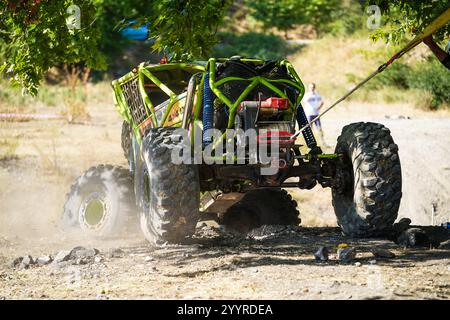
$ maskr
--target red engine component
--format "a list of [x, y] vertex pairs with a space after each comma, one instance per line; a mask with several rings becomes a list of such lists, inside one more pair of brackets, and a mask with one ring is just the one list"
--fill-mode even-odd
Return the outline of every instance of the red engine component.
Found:
[[[271, 144], [278, 143], [280, 147], [285, 147], [294, 144], [295, 139], [291, 139], [292, 133], [288, 131], [289, 129], [282, 125], [280, 126], [284, 121], [280, 120], [280, 115], [289, 108], [289, 100], [286, 98], [272, 97], [262, 101], [243, 101], [240, 105], [237, 112], [237, 116], [240, 119], [238, 127], [245, 130], [254, 129], [258, 130], [257, 141], [260, 144]], [[261, 122], [265, 125], [260, 126]]]
[[282, 109], [288, 109], [289, 105], [289, 102], [287, 98], [284, 98], [273, 97], [261, 102], [261, 108], [265, 108]]
[[238, 109], [238, 112], [245, 109], [252, 108], [256, 108], [261, 107], [260, 111], [265, 112], [275, 113], [279, 111], [288, 109], [289, 105], [289, 100], [286, 98], [271, 97], [264, 101], [258, 102], [260, 101], [243, 101], [240, 105]]

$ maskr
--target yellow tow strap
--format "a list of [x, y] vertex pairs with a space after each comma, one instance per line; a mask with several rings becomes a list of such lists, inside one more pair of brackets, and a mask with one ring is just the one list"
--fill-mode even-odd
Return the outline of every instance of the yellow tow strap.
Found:
[[385, 63], [378, 67], [379, 68], [366, 78], [359, 83], [353, 88], [329, 107], [322, 112], [310, 122], [306, 125], [299, 129], [291, 138], [291, 139], [295, 138], [307, 128], [311, 126], [315, 121], [319, 119], [325, 114], [360, 88], [366, 83], [378, 74], [385, 70], [389, 65], [422, 42], [424, 38], [432, 34], [450, 22], [450, 8], [449, 8], [439, 16], [431, 23], [419, 34], [412, 40], [401, 50], [394, 55]]

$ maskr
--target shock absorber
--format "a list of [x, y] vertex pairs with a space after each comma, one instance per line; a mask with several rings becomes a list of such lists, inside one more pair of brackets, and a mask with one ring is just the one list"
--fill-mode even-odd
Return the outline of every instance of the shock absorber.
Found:
[[213, 128], [214, 107], [213, 106], [213, 93], [210, 87], [209, 80], [209, 75], [208, 71], [205, 75], [204, 79], [203, 102], [203, 113], [202, 111], [203, 119], [203, 131], [202, 138], [204, 146], [209, 145], [212, 141], [212, 137], [211, 132], [207, 132]]
[[[302, 133], [308, 147], [311, 149], [317, 147], [317, 143], [313, 134], [311, 127], [309, 127], [302, 131]], [[297, 121], [300, 129], [301, 128], [309, 123], [308, 122], [308, 121], [305, 113], [303, 108], [300, 104], [297, 110]]]

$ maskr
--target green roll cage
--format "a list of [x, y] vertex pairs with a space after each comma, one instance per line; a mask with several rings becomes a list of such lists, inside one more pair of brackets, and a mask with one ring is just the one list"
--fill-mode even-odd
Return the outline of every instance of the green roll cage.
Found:
[[[273, 84], [276, 83], [285, 83], [296, 88], [299, 92], [296, 101], [289, 101], [289, 111], [291, 115], [295, 112], [295, 108], [299, 105], [304, 93], [304, 85], [295, 71], [291, 63], [286, 60], [279, 61], [279, 64], [285, 66], [288, 72], [295, 81], [287, 79], [270, 79], [259, 76], [249, 78], [233, 77], [226, 77], [216, 81], [216, 63], [228, 60], [211, 58], [207, 62], [187, 63], [175, 63], [152, 65], [141, 64], [136, 68], [122, 77], [112, 82], [116, 108], [121, 115], [132, 127], [137, 139], [140, 141], [141, 137], [139, 133], [139, 129], [142, 123], [134, 123], [129, 106], [126, 101], [122, 87], [125, 83], [138, 79], [138, 93], [142, 98], [143, 106], [147, 116], [144, 122], [150, 119], [154, 127], [163, 126], [175, 103], [182, 99], [183, 96], [175, 93], [166, 85], [160, 81], [154, 73], [156, 71], [180, 69], [190, 72], [194, 75], [195, 71], [203, 73], [201, 80], [196, 91], [197, 97], [194, 109], [194, 114], [193, 121], [198, 121], [200, 117], [204, 80], [207, 70], [209, 74], [210, 87], [215, 95], [228, 107], [229, 111], [228, 128], [233, 128], [237, 109], [240, 104], [255, 87], [259, 85], [264, 85], [275, 93], [280, 97], [287, 98], [285, 94]], [[145, 77], [153, 83], [169, 96], [169, 102], [162, 118], [159, 122], [156, 116], [155, 107], [145, 89], [144, 85]], [[250, 83], [235, 101], [230, 101], [218, 87], [230, 81], [246, 81]], [[244, 62], [250, 62], [256, 64], [263, 64], [265, 60], [253, 59], [240, 59]]]
[[193, 71], [204, 72], [205, 70], [204, 66], [200, 65], [183, 63], [178, 63], [151, 65], [147, 65], [143, 63], [122, 77], [112, 82], [115, 104], [116, 108], [119, 113], [131, 126], [136, 138], [140, 143], [141, 135], [139, 132], [139, 128], [142, 123], [134, 123], [131, 113], [130, 107], [126, 101], [123, 89], [123, 85], [138, 78], [138, 94], [142, 97], [143, 107], [145, 110], [147, 116], [143, 123], [151, 119], [154, 126], [156, 127], [159, 125], [155, 110], [155, 106], [149, 98], [144, 85], [145, 77], [167, 94], [169, 98], [169, 103], [161, 120], [161, 124], [164, 124], [174, 104], [182, 98], [175, 93], [167, 86], [158, 79], [152, 72], [157, 71], [180, 69], [187, 71]]

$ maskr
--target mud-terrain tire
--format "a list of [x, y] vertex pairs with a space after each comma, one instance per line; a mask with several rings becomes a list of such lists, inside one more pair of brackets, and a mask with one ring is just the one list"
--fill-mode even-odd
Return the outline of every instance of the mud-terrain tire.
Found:
[[241, 200], [233, 205], [219, 218], [219, 222], [227, 228], [236, 232], [245, 233], [255, 228], [265, 225], [299, 225], [301, 221], [297, 207], [297, 203], [285, 190], [276, 188], [269, 188], [265, 189], [257, 189], [247, 192]]
[[377, 236], [381, 235], [391, 227], [397, 217], [402, 193], [402, 181], [400, 161], [398, 154], [398, 147], [394, 142], [389, 130], [381, 124], [360, 122], [351, 124], [344, 127], [341, 134], [338, 138], [335, 153], [344, 155], [341, 161], [337, 165], [337, 174], [342, 176], [347, 175], [345, 187], [332, 188], [332, 201], [338, 223], [345, 234], [350, 236], [357, 237]]
[[132, 133], [130, 124], [128, 122], [124, 121], [123, 120], [121, 135], [121, 145], [124, 155], [128, 162], [130, 161], [131, 152], [132, 148], [132, 141], [131, 137]]
[[70, 231], [78, 230], [89, 236], [98, 237], [123, 235], [136, 213], [133, 185], [132, 179], [129, 170], [121, 167], [109, 165], [100, 165], [91, 168], [77, 178], [66, 197], [66, 201], [62, 216], [62, 225], [65, 230]]
[[164, 127], [149, 130], [142, 143], [141, 149], [143, 161], [140, 166], [136, 187], [140, 212], [140, 221], [141, 229], [149, 242], [154, 245], [159, 245], [165, 243], [183, 243], [188, 237], [193, 235], [199, 218], [200, 192], [198, 170], [195, 165], [183, 164], [174, 164], [171, 160], [172, 150], [180, 150], [183, 143], [180, 136], [174, 134], [175, 128]]

